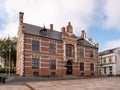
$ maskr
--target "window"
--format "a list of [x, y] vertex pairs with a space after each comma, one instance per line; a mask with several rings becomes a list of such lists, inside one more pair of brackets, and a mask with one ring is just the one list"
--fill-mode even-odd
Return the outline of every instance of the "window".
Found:
[[40, 42], [36, 40], [32, 40], [32, 50], [37, 50], [38, 51], [39, 50]]
[[84, 71], [84, 63], [80, 63], [80, 70]]
[[32, 58], [32, 69], [39, 69], [39, 59], [37, 58]]
[[93, 50], [90, 50], [90, 58], [93, 58], [94, 56], [94, 54]]
[[40, 35], [45, 36], [47, 35], [47, 29], [44, 28], [40, 30]]
[[56, 60], [50, 60], [50, 69], [56, 69]]
[[94, 64], [92, 62], [90, 65], [90, 71], [94, 71]]
[[109, 66], [109, 71], [112, 71], [112, 66]]
[[109, 66], [109, 74], [112, 75], [112, 66]]
[[72, 57], [72, 46], [68, 45], [66, 45], [66, 56]]
[[106, 63], [106, 58], [103, 58], [103, 62]]
[[84, 57], [84, 49], [81, 48], [80, 51], [80, 57]]
[[106, 67], [104, 67], [104, 74], [106, 74]]
[[50, 43], [50, 53], [56, 53], [56, 44], [52, 43]]
[[120, 50], [118, 50], [118, 54], [120, 54]]
[[112, 62], [112, 60], [110, 56], [109, 58], [109, 62]]

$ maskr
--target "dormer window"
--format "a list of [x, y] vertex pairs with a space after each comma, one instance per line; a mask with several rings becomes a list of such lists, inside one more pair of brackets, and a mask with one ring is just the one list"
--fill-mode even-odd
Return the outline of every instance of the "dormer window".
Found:
[[45, 29], [45, 26], [44, 28], [40, 30], [40, 35], [45, 36], [47, 35], [47, 29]]

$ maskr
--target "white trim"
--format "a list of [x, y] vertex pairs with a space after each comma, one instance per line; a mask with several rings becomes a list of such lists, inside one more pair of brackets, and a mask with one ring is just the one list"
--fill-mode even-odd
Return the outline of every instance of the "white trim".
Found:
[[84, 58], [86, 55], [85, 56], [86, 51], [85, 53], [85, 48], [83, 48], [84, 52]]
[[63, 42], [63, 51], [64, 49], [63, 54], [64, 60], [65, 62], [66, 54], [66, 42]]
[[56, 71], [58, 69], [58, 65], [57, 58], [56, 59]]
[[75, 50], [75, 61], [77, 61], [77, 44], [76, 43], [74, 44]]
[[20, 69], [21, 67], [20, 75], [21, 77], [24, 73], [24, 34], [23, 32], [22, 36], [21, 40], [22, 38], [21, 42], [22, 40], [21, 44], [22, 43], [21, 47], [22, 45], [22, 49], [20, 50], [22, 50], [21, 57], [21, 64]]
[[41, 69], [41, 56], [39, 56], [39, 69]]

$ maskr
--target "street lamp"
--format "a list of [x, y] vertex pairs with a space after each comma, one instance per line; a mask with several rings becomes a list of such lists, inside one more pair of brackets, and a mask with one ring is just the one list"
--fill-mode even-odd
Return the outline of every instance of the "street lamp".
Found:
[[10, 65], [11, 53], [11, 46], [10, 48], [11, 45], [9, 43], [9, 72], [8, 76], [10, 76], [10, 68], [11, 70]]

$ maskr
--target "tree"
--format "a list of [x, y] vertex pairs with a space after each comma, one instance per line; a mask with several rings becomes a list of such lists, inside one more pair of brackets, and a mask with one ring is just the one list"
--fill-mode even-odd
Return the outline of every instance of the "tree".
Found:
[[10, 37], [6, 38], [0, 39], [0, 55], [3, 59], [4, 57], [5, 62], [5, 66], [9, 66], [8, 64], [9, 62], [8, 63], [9, 59], [9, 54], [10, 56], [10, 64], [12, 68], [15, 67], [16, 63], [16, 50], [17, 38], [15, 37], [11, 38]]

